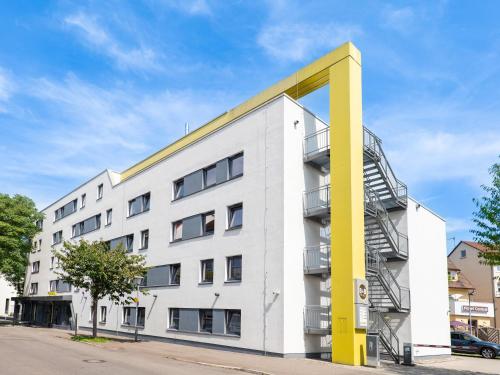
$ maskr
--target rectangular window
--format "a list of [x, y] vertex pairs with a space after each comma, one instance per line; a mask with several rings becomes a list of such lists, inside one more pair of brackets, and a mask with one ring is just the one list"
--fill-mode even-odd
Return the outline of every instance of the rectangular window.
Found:
[[182, 228], [183, 226], [182, 221], [178, 221], [173, 223], [173, 235], [172, 237], [173, 241], [180, 240], [182, 240]]
[[212, 186], [216, 184], [216, 165], [212, 165], [204, 169], [204, 174], [203, 172], [204, 178], [204, 188], [206, 188]]
[[465, 250], [461, 250], [461, 258], [466, 258], [466, 250], [464, 249]]
[[62, 280], [56, 280], [56, 290], [58, 293], [62, 293], [71, 292], [71, 284], [68, 283]]
[[81, 209], [85, 207], [86, 203], [86, 194], [82, 194], [81, 197], [81, 202], [80, 207]]
[[213, 283], [213, 267], [214, 263], [213, 259], [209, 259], [205, 260], [201, 260], [201, 283]]
[[97, 188], [97, 200], [102, 199], [103, 195], [103, 184], [99, 184]]
[[39, 271], [40, 265], [40, 261], [36, 261], [32, 263], [32, 274], [34, 273], [38, 273]]
[[6, 315], [10, 314], [9, 313], [10, 299], [9, 301], [8, 297], [5, 301], [5, 305], [4, 314]]
[[242, 273], [242, 255], [238, 256], [227, 257], [227, 281], [241, 281]]
[[204, 216], [203, 217], [203, 234], [214, 234], [215, 217], [214, 211], [202, 215]]
[[61, 243], [63, 238], [62, 235], [63, 233], [61, 229], [60, 231], [53, 233], [53, 237], [52, 240], [53, 240], [52, 244], [55, 245]]
[[105, 323], [107, 318], [107, 307], [105, 306], [101, 306], [100, 309], [100, 323]]
[[228, 229], [233, 229], [242, 227], [243, 213], [243, 205], [241, 202], [240, 204], [234, 205], [228, 208]]
[[181, 265], [180, 263], [178, 264], [173, 264], [169, 266], [170, 270], [169, 286], [170, 285], [180, 285], [181, 269]]
[[30, 288], [30, 295], [36, 295], [38, 292], [38, 283], [31, 283]]
[[126, 236], [126, 251], [128, 252], [132, 252], [133, 250], [133, 245], [134, 235], [132, 234]]
[[57, 209], [54, 213], [55, 213], [54, 221], [56, 221], [65, 217], [75, 212], [77, 208], [77, 199], [74, 199], [74, 200]]
[[229, 172], [230, 178], [234, 178], [243, 175], [243, 153], [241, 153], [234, 156], [229, 159]]
[[41, 251], [42, 249], [42, 239], [39, 239], [38, 247], [38, 251]]
[[225, 312], [226, 328], [226, 334], [234, 335], [239, 336], [241, 335], [241, 310], [226, 310]]
[[179, 309], [177, 308], [170, 308], [169, 325], [169, 329], [179, 330]]
[[49, 292], [56, 292], [57, 290], [57, 280], [51, 280], [49, 283]]
[[112, 209], [108, 209], [106, 212], [106, 224], [104, 225], [108, 226], [112, 224]]
[[101, 223], [101, 214], [98, 214], [87, 219], [72, 226], [72, 237], [76, 237], [93, 231], [99, 229], [100, 229]]
[[33, 241], [32, 252], [35, 252], [37, 249], [38, 242], [37, 241]]
[[174, 182], [174, 199], [178, 199], [183, 197], [184, 195], [184, 179], [180, 179]]
[[52, 255], [50, 265], [50, 269], [53, 269], [54, 267], [55, 261], [55, 257], [53, 256]]
[[148, 248], [149, 242], [149, 230], [145, 230], [141, 231], [141, 245], [140, 250], [144, 250]]
[[212, 329], [213, 311], [208, 309], [201, 309], [199, 311], [200, 331], [210, 333], [212, 333]]
[[41, 230], [43, 229], [43, 220], [37, 220], [36, 223], [37, 228]]
[[[123, 319], [122, 324], [126, 325], [135, 326], [136, 322], [135, 320], [136, 318], [136, 307], [124, 307], [123, 310]], [[140, 327], [144, 327], [145, 321], [145, 307], [139, 307], [137, 318], [137, 326]]]
[[133, 199], [128, 202], [128, 217], [133, 216], [138, 214], [144, 212], [148, 211], [150, 207], [150, 194], [149, 192]]

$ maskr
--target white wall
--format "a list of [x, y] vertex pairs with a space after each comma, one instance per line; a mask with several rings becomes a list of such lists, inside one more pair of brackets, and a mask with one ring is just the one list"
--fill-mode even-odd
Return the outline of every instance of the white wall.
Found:
[[[12, 298], [17, 296], [17, 293], [14, 287], [10, 283], [9, 284], [1, 274], [0, 277], [0, 316], [4, 317], [5, 316], [13, 316], [14, 304]], [[7, 298], [9, 300], [8, 307], [8, 312], [9, 313], [5, 314]]]

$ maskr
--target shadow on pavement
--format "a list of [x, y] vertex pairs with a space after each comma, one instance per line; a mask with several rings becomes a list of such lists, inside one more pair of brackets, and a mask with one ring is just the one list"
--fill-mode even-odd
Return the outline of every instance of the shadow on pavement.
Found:
[[433, 375], [491, 375], [491, 373], [487, 373], [474, 371], [464, 370], [459, 370], [443, 368], [439, 368], [430, 366], [404, 366], [392, 365], [388, 365], [384, 368], [388, 373], [397, 374], [422, 375], [426, 374]]

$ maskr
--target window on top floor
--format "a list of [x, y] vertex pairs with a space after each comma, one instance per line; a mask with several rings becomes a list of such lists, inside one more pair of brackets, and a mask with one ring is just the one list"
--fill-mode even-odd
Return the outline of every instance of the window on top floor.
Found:
[[467, 254], [467, 253], [466, 249], [462, 249], [464, 250], [461, 250], [460, 255], [461, 258], [466, 258]]
[[204, 169], [204, 187], [206, 188], [212, 186], [216, 184], [216, 165], [212, 165]]
[[86, 194], [82, 194], [81, 197], [81, 202], [80, 207], [81, 209], [85, 207], [86, 203]]
[[174, 182], [174, 199], [178, 199], [183, 197], [184, 195], [184, 179], [180, 179]]
[[97, 188], [97, 200], [101, 199], [103, 196], [103, 184], [99, 184]]
[[133, 199], [128, 202], [128, 216], [130, 217], [138, 214], [144, 212], [149, 211], [150, 207], [150, 194], [149, 192], [145, 194], [144, 194]]
[[243, 175], [243, 153], [241, 153], [229, 158], [229, 174], [230, 178], [234, 178]]

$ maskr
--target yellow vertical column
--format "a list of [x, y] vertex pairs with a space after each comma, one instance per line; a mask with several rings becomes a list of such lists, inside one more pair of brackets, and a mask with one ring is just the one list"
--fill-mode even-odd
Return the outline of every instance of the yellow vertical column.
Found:
[[365, 278], [364, 214], [363, 175], [363, 146], [361, 80], [361, 54], [352, 44], [350, 55], [329, 68], [330, 100], [330, 138], [331, 150], [330, 154], [331, 176], [331, 262], [332, 268], [331, 279], [332, 327], [332, 362], [352, 365], [363, 365], [366, 361], [366, 332], [355, 328], [355, 303], [354, 278]]

